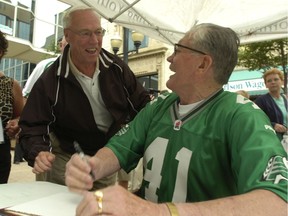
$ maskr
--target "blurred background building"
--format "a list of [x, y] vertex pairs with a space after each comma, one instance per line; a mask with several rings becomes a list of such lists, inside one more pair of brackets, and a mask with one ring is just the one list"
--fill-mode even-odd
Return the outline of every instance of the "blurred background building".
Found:
[[[57, 40], [62, 37], [63, 33], [62, 26], [62, 17], [65, 10], [69, 9], [70, 5], [65, 4], [56, 0], [0, 0], [0, 30], [7, 34], [7, 38], [9, 42], [8, 52], [4, 57], [0, 65], [0, 70], [4, 72], [7, 76], [12, 77], [19, 81], [20, 85], [24, 87], [26, 81], [38, 62], [42, 60], [56, 55]], [[163, 44], [144, 35], [141, 41], [137, 41], [137, 49], [136, 51], [135, 43], [132, 39], [132, 30], [123, 28], [107, 21], [102, 18], [102, 25], [106, 30], [106, 34], [103, 40], [103, 48], [124, 59], [129, 65], [134, 72], [136, 76], [146, 89], [150, 89], [153, 94], [166, 89], [167, 73], [164, 72], [169, 70], [166, 58], [172, 53], [172, 46]], [[112, 47], [113, 42], [119, 40], [117, 46], [118, 52], [115, 52], [116, 47]]]
[[[9, 42], [8, 52], [1, 61], [0, 68], [6, 75], [19, 81], [20, 85], [24, 87], [26, 81], [38, 62], [46, 58], [49, 58], [57, 54], [57, 41], [63, 36], [62, 23], [62, 17], [65, 10], [70, 9], [69, 5], [57, 0], [0, 0], [0, 30], [7, 34], [7, 38]], [[103, 48], [122, 58], [126, 61], [136, 76], [146, 89], [150, 90], [156, 97], [159, 92], [166, 90], [166, 82], [172, 73], [169, 69], [169, 64], [166, 59], [173, 53], [173, 46], [159, 41], [142, 34], [140, 36], [132, 29], [128, 29], [110, 22], [102, 18], [102, 27], [106, 29], [106, 33], [103, 40]], [[231, 91], [236, 91], [240, 89], [246, 90], [252, 95], [263, 94], [267, 92], [262, 77], [262, 71], [252, 71], [236, 68], [231, 77], [228, 84], [224, 86], [224, 90]], [[136, 34], [141, 39], [135, 39]]]

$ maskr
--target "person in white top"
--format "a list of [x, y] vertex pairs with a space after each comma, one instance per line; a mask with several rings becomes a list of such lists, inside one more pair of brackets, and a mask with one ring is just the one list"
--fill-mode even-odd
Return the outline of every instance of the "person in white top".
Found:
[[[48, 68], [57, 58], [58, 57], [55, 57], [51, 58], [45, 59], [39, 62], [34, 69], [28, 79], [22, 91], [22, 94], [24, 98], [28, 98], [29, 94], [30, 94], [31, 90], [35, 83], [47, 67]], [[62, 53], [67, 43], [64, 35], [62, 39], [59, 43], [59, 48], [61, 52]]]

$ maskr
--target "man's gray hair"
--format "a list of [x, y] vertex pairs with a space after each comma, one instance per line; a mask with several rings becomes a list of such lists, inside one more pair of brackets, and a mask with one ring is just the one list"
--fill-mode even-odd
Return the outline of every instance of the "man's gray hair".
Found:
[[191, 28], [189, 32], [185, 35], [188, 36], [191, 47], [198, 49], [206, 53], [211, 56], [213, 60], [214, 78], [219, 84], [226, 84], [237, 63], [238, 59], [238, 50], [240, 43], [238, 35], [232, 29], [224, 27], [209, 23], [204, 23], [195, 26]]
[[66, 12], [63, 17], [63, 29], [67, 28], [71, 26], [72, 14], [77, 11], [85, 11], [90, 10], [95, 12], [95, 13], [99, 18], [100, 21], [101, 19], [101, 18], [99, 14], [97, 12], [95, 8], [86, 6], [76, 6], [78, 7], [73, 7], [71, 8], [67, 11]]

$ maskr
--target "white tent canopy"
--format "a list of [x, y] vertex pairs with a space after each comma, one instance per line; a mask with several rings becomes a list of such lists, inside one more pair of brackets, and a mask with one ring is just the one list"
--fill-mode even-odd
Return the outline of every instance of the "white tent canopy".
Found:
[[232, 28], [238, 33], [242, 44], [254, 42], [288, 37], [288, 0], [193, 0], [59, 0], [71, 5], [87, 5], [95, 8], [102, 17], [110, 21], [120, 25], [143, 33], [148, 36], [166, 43], [171, 44], [178, 42], [183, 37], [184, 33], [190, 29], [193, 25], [203, 23], [212, 23]]

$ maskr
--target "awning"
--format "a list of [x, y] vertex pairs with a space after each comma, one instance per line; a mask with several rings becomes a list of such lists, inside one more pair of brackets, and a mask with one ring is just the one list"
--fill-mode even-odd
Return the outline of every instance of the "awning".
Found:
[[24, 61], [31, 62], [36, 64], [42, 60], [52, 56], [55, 54], [52, 52], [48, 52], [43, 49], [33, 47], [31, 43], [27, 40], [22, 39], [13, 37], [14, 36], [7, 35], [6, 38], [9, 41], [8, 50], [4, 58], [12, 58], [19, 59]]
[[169, 44], [177, 43], [192, 26], [202, 23], [212, 23], [232, 28], [239, 34], [242, 44], [275, 39], [286, 38], [288, 34], [287, 29], [287, 14], [288, 0], [193, 0], [102, 0], [59, 0], [73, 6], [86, 5], [95, 8], [102, 17], [107, 20], [125, 27], [131, 29], [141, 32], [150, 37]]

